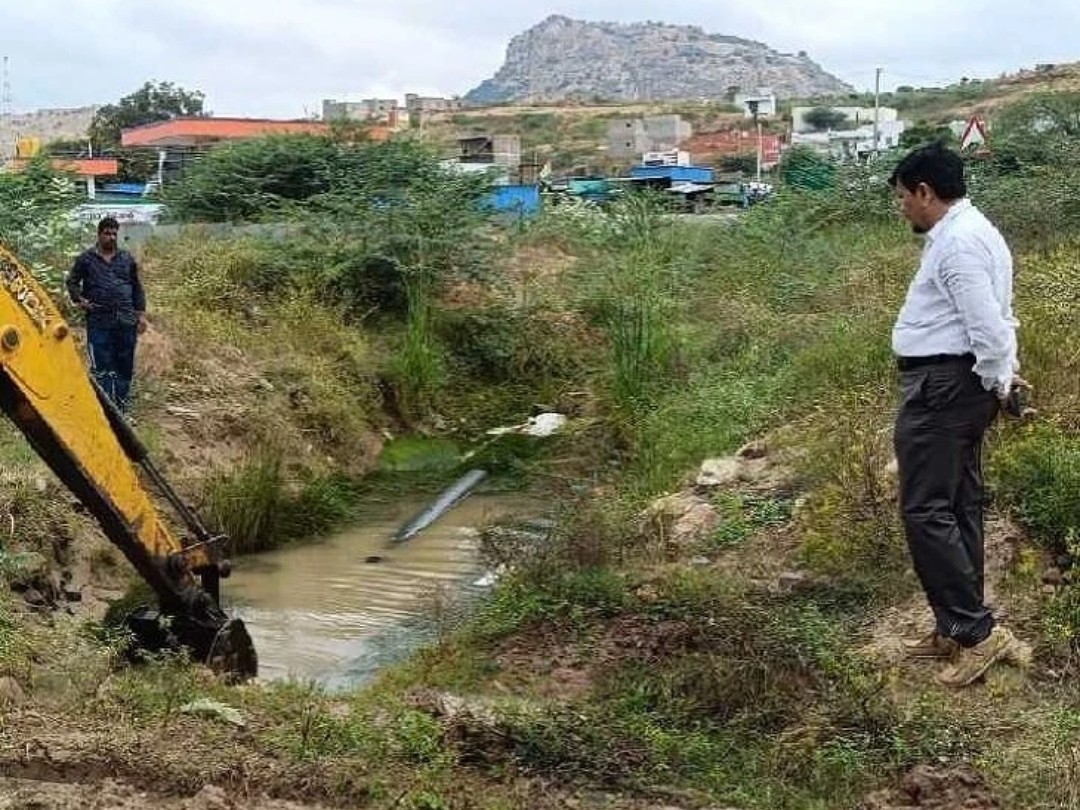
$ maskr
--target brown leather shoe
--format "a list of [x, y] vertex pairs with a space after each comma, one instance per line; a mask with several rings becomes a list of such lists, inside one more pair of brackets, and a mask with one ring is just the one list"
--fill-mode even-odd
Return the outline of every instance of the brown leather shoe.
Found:
[[901, 643], [906, 657], [916, 659], [933, 659], [950, 660], [960, 648], [958, 643], [933, 630], [923, 637], [918, 639], [904, 639]]
[[993, 664], [1000, 661], [1019, 662], [1018, 649], [1021, 645], [1009, 630], [997, 625], [985, 640], [971, 648], [961, 648], [951, 664], [941, 671], [937, 677], [938, 681], [944, 685], [957, 688], [966, 687], [984, 675]]

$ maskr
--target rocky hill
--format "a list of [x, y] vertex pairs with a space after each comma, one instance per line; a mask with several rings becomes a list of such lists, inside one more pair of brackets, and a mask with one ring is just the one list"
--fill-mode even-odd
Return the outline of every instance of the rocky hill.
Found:
[[622, 101], [669, 99], [726, 99], [735, 91], [755, 92], [760, 88], [770, 88], [780, 97], [805, 97], [851, 91], [852, 87], [825, 71], [802, 51], [796, 55], [780, 53], [761, 43], [735, 37], [707, 33], [699, 27], [648, 23], [623, 24], [579, 21], [555, 14], [512, 40], [508, 48], [506, 61], [496, 75], [468, 93], [465, 101], [478, 105], [527, 101], [557, 101], [572, 98], [599, 98]]
[[5, 119], [0, 119], [0, 160], [13, 155], [16, 140], [21, 137], [38, 137], [44, 142], [59, 140], [73, 140], [85, 137], [97, 109], [94, 105], [85, 107], [61, 109], [43, 109], [21, 114], [17, 114]]

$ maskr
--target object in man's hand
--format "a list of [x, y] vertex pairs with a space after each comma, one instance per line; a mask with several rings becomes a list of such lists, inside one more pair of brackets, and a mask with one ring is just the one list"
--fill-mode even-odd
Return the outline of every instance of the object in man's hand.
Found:
[[1004, 410], [1010, 415], [1017, 418], [1024, 418], [1036, 415], [1036, 410], [1030, 407], [1027, 387], [1013, 383], [1009, 393], [1004, 402]]

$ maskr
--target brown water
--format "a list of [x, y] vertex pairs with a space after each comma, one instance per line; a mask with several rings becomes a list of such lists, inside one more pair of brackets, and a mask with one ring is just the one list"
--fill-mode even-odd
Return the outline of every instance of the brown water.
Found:
[[[434, 637], [447, 605], [460, 605], [491, 582], [478, 557], [478, 528], [497, 519], [536, 515], [536, 504], [517, 496], [470, 496], [410, 541], [391, 547], [388, 543], [396, 530], [425, 506], [428, 500], [411, 498], [370, 506], [362, 523], [321, 542], [248, 557], [236, 562], [232, 576], [223, 583], [223, 595], [235, 614], [243, 618], [259, 652], [260, 679], [294, 678], [317, 681], [331, 688], [361, 683], [381, 668], [405, 656]], [[384, 558], [376, 564], [364, 561], [373, 554]]]

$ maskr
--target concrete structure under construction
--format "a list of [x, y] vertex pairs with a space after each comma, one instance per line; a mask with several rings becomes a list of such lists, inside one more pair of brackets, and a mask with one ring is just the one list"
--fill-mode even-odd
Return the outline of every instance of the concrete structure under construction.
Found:
[[384, 122], [398, 113], [400, 104], [397, 99], [382, 99], [372, 98], [359, 101], [339, 101], [331, 99], [324, 99], [322, 103], [322, 120], [327, 122], [334, 121], [373, 121]]
[[405, 108], [408, 114], [418, 114], [450, 111], [459, 109], [463, 106], [461, 100], [456, 98], [436, 97], [428, 97], [410, 93], [405, 95]]
[[638, 119], [623, 119], [612, 121], [608, 127], [608, 156], [616, 160], [639, 159], [645, 152], [662, 152], [675, 150], [693, 135], [692, 126], [679, 115], [664, 115], [662, 116], [650, 116]]
[[515, 135], [484, 135], [467, 136], [459, 139], [459, 162], [466, 164], [482, 164], [516, 170], [521, 166], [521, 151], [520, 138]]

